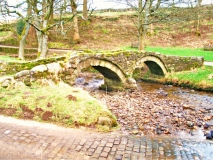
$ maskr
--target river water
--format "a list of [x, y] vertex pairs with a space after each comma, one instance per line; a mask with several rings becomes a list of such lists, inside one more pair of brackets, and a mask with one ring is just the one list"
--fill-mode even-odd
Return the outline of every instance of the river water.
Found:
[[[193, 110], [195, 115], [198, 111], [205, 113], [203, 114], [206, 116], [212, 116], [212, 118], [207, 120], [208, 124], [208, 125], [213, 126], [213, 94], [212, 92], [208, 92], [198, 91], [192, 89], [180, 87], [176, 87], [171, 85], [165, 85], [157, 83], [153, 83], [141, 81], [137, 83], [137, 84], [140, 91], [149, 94], [157, 94], [159, 99], [167, 99], [174, 100], [187, 107], [189, 107]], [[87, 90], [96, 94], [104, 94], [105, 91], [102, 91], [98, 90], [99, 86], [100, 86], [104, 83], [104, 79], [97, 79], [96, 76], [90, 76], [86, 76], [80, 77], [76, 79], [76, 86], [84, 88]], [[204, 132], [211, 130], [211, 126], [206, 130], [202, 127], [196, 127], [196, 129], [192, 129], [192, 131], [184, 130], [179, 130], [176, 136], [185, 137], [190, 137], [202, 139], [205, 139]], [[129, 127], [124, 126], [123, 124], [122, 132], [127, 131], [134, 129], [134, 127], [130, 129], [125, 129]], [[119, 93], [114, 92], [109, 94], [113, 95], [114, 93], [114, 97], [119, 97], [118, 94], [124, 94], [119, 92]], [[121, 123], [126, 120], [123, 119], [119, 119], [118, 117], [119, 122], [121, 122]], [[115, 115], [119, 117], [119, 114]], [[204, 124], [203, 120], [202, 123]]]
[[[195, 110], [204, 109], [207, 111], [206, 115], [212, 115], [213, 111], [213, 93], [211, 92], [199, 91], [187, 88], [181, 87], [177, 87], [170, 85], [165, 85], [157, 83], [153, 83], [141, 81], [142, 82], [138, 82], [138, 86], [143, 90], [147, 92], [156, 93], [161, 94], [163, 99], [164, 95], [165, 96], [176, 100], [183, 104], [186, 104], [195, 108]], [[203, 139], [205, 139], [204, 134], [205, 130], [204, 132], [203, 128], [199, 128], [195, 130], [194, 129], [193, 134], [194, 138]], [[179, 131], [178, 134], [178, 136], [183, 137], [191, 137], [192, 135], [184, 131]], [[208, 124], [213, 125], [213, 120], [209, 120], [211, 121], [208, 121]]]

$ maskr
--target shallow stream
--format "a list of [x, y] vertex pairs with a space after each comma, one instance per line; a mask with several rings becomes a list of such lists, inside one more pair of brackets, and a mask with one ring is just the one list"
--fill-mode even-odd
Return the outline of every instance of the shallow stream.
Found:
[[[164, 99], [166, 98], [177, 101], [181, 104], [183, 104], [190, 107], [194, 110], [196, 115], [197, 110], [198, 111], [203, 111], [206, 116], [212, 116], [213, 118], [213, 93], [211, 92], [196, 91], [196, 90], [186, 88], [171, 86], [173, 85], [166, 85], [155, 83], [145, 82], [141, 81], [137, 83], [138, 85], [139, 90], [143, 91], [144, 92], [152, 94], [152, 93], [157, 94], [160, 99]], [[76, 86], [85, 88], [86, 89], [97, 94], [103, 94], [103, 91], [99, 91], [98, 88], [104, 83], [104, 79], [96, 79], [94, 75], [90, 77], [82, 77], [77, 79], [76, 82]], [[205, 131], [203, 127], [199, 127], [195, 129], [191, 129], [190, 133], [189, 134], [188, 130], [184, 131], [178, 131], [177, 135], [175, 136], [186, 137], [190, 137], [194, 138], [205, 139], [204, 133]], [[209, 120], [208, 119], [208, 124], [213, 127], [213, 119]], [[118, 93], [114, 92], [109, 94], [114, 94], [117, 96], [122, 93]]]

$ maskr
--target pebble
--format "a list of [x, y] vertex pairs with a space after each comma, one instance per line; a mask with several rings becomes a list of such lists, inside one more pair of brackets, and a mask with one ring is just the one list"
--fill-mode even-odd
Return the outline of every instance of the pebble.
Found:
[[133, 131], [132, 129], [132, 134], [138, 134], [140, 132], [136, 129], [134, 129]]
[[202, 109], [196, 111], [194, 106], [191, 105], [180, 103], [177, 101], [168, 97], [160, 98], [158, 93], [154, 93], [144, 92], [139, 90], [135, 90], [135, 91], [119, 93], [119, 98], [115, 95], [117, 95], [116, 91], [110, 94], [104, 94], [104, 96], [99, 93], [94, 95], [98, 99], [104, 102], [108, 105], [113, 113], [117, 118], [123, 130], [121, 129], [122, 132], [128, 132], [131, 134], [139, 134], [139, 131], [143, 131], [144, 135], [157, 134], [155, 135], [168, 134], [173, 135], [177, 134], [179, 130], [188, 130], [203, 126], [206, 130], [209, 126], [206, 122], [205, 118], [210, 118], [206, 116], [206, 110]]
[[206, 122], [203, 126], [204, 129], [208, 129], [209, 128], [209, 124], [207, 123]]
[[207, 137], [205, 138], [211, 140], [212, 138], [212, 137], [211, 133], [207, 133], [205, 136]]

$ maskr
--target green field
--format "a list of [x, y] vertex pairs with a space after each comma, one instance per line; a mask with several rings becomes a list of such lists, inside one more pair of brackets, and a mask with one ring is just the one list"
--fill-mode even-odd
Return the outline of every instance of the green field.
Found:
[[[158, 52], [162, 54], [168, 55], [185, 56], [199, 56], [204, 57], [204, 60], [207, 61], [213, 61], [213, 51], [205, 51], [202, 49], [195, 49], [187, 48], [171, 47], [164, 47], [166, 48], [160, 47], [146, 47], [146, 51]], [[127, 50], [138, 50], [135, 48], [127, 47], [123, 47], [120, 49]]]
[[146, 50], [149, 51], [157, 52], [168, 55], [186, 56], [200, 56], [204, 57], [204, 60], [207, 61], [213, 61], [213, 51], [205, 51], [202, 49], [194, 49], [186, 48], [170, 47], [172, 48], [168, 47], [166, 48], [156, 47], [147, 47]]

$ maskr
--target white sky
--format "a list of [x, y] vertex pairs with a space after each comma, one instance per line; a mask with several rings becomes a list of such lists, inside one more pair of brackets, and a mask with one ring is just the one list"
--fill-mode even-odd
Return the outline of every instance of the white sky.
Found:
[[[101, 9], [116, 8], [114, 9], [121, 8], [127, 8], [126, 5], [124, 5], [112, 2], [109, 2], [110, 0], [87, 0], [90, 1], [89, 3], [92, 1], [93, 1], [93, 5], [92, 3], [91, 7], [97, 9]], [[8, 0], [8, 2], [10, 5], [14, 5], [18, 3], [24, 1], [22, 0]], [[213, 0], [202, 0], [202, 4], [213, 4]], [[0, 21], [4, 19], [1, 16], [0, 15]], [[10, 18], [6, 18], [9, 19], [14, 19], [14, 17], [8, 17]], [[81, 7], [77, 8], [80, 10], [81, 10]], [[81, 1], [83, 0], [78, 0]], [[189, 0], [185, 0], [187, 1]]]
[[[111, 0], [87, 0], [89, 1], [93, 1], [92, 7], [94, 8], [94, 7], [98, 9], [102, 9], [115, 8], [126, 8], [126, 5], [124, 5], [112, 2], [108, 2]], [[202, 0], [202, 4], [213, 4], [213, 0]], [[196, 0], [192, 0], [190, 1], [195, 1]], [[185, 1], [189, 1], [190, 0], [187, 0]]]
[[[87, 0], [89, 1], [93, 1], [94, 4], [91, 6], [98, 8], [96, 9], [101, 9], [116, 8], [124, 8], [127, 6], [119, 4], [112, 2], [106, 2], [111, 0]], [[12, 5], [19, 3], [17, 2], [21, 2], [24, 0], [8, 0], [9, 4], [14, 4]], [[213, 0], [202, 0], [202, 4], [213, 4]]]

